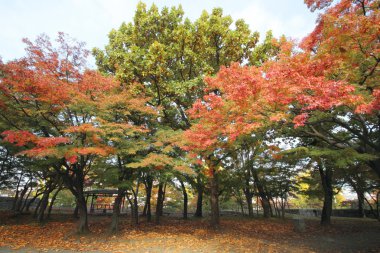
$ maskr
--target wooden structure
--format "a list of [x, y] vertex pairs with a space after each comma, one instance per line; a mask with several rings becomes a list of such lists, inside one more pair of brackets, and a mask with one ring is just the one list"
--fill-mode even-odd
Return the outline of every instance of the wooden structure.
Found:
[[[96, 210], [102, 210], [103, 213], [107, 213], [107, 210], [113, 210], [113, 206], [114, 200], [118, 194], [118, 190], [112, 189], [95, 189], [97, 190], [92, 190], [84, 191], [84, 193], [86, 197], [86, 204], [90, 196], [91, 197], [90, 212], [91, 213], [95, 213]], [[101, 197], [102, 198], [113, 198], [113, 200], [112, 204], [108, 203], [96, 203], [96, 200]], [[125, 198], [124, 200], [124, 196], [121, 203], [121, 211], [124, 210]]]

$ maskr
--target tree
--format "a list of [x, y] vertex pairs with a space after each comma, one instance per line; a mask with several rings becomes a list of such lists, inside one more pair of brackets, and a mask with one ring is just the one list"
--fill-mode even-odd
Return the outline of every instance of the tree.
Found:
[[[359, 106], [349, 105], [339, 110], [333, 110], [331, 114], [318, 118], [322, 121], [337, 125], [333, 132], [331, 128], [317, 128], [311, 123], [309, 134], [327, 143], [334, 148], [343, 148], [351, 147], [361, 153], [366, 153], [377, 155], [379, 151], [378, 99], [379, 65], [380, 61], [379, 50], [379, 1], [349, 1], [345, 0], [337, 1], [321, 1], [307, 0], [307, 4], [312, 11], [317, 9], [324, 10], [313, 32], [302, 41], [301, 46], [306, 52], [314, 52], [313, 61], [318, 62], [329, 62], [329, 66], [324, 73], [329, 79], [342, 80], [355, 86], [356, 92], [361, 94], [365, 99]], [[367, 162], [375, 173], [380, 176], [379, 158], [376, 158]]]
[[[377, 51], [378, 45], [378, 1], [341, 1], [327, 10], [322, 16], [314, 32], [304, 40], [300, 46], [304, 50], [295, 49], [291, 42], [282, 41], [277, 57], [260, 61], [253, 67], [246, 67], [233, 64], [226, 68], [222, 67], [215, 77], [206, 77], [206, 96], [194, 103], [191, 113], [199, 121], [186, 133], [192, 143], [189, 148], [217, 150], [235, 142], [236, 138], [269, 127], [276, 122], [285, 123], [293, 123], [301, 135], [316, 138], [330, 145], [331, 149], [338, 153], [348, 149], [356, 156], [360, 153], [374, 155], [378, 153], [377, 148], [378, 136], [377, 101], [378, 93], [376, 89], [378, 61]], [[333, 1], [308, 1], [309, 5], [326, 8]], [[372, 157], [368, 162], [378, 175], [377, 158]]]
[[[191, 123], [186, 111], [190, 108], [195, 99], [202, 96], [204, 83], [202, 79], [203, 75], [216, 73], [222, 65], [229, 65], [231, 61], [245, 62], [254, 57], [253, 50], [258, 41], [258, 33], [252, 33], [243, 19], [235, 22], [235, 29], [230, 28], [233, 22], [230, 16], [224, 16], [221, 8], [215, 8], [210, 14], [205, 11], [195, 22], [183, 18], [184, 14], [181, 6], [169, 8], [165, 7], [160, 12], [154, 4], [148, 9], [145, 4], [139, 3], [132, 23], [127, 24], [123, 23], [119, 29], [110, 31], [109, 42], [104, 51], [97, 49], [93, 50], [99, 68], [102, 72], [113, 75], [123, 82], [128, 83], [135, 81], [142, 83], [146, 86], [148, 95], [152, 97], [150, 104], [155, 107], [161, 112], [160, 124], [151, 126], [154, 132], [163, 126], [167, 126], [174, 130], [190, 128]], [[198, 197], [201, 203], [203, 191], [202, 180], [197, 180], [199, 193]], [[184, 152], [177, 151], [177, 155], [172, 154], [172, 157], [182, 158], [185, 156]], [[201, 215], [201, 205], [198, 205], [197, 215]]]
[[105, 136], [111, 129], [115, 131], [136, 127], [129, 122], [105, 124], [101, 117], [108, 98], [112, 98], [114, 103], [124, 100], [130, 105], [135, 103], [135, 107], [142, 108], [142, 104], [137, 103], [138, 97], [134, 100], [127, 91], [123, 91], [123, 87], [110, 77], [105, 77], [95, 71], [85, 70], [85, 59], [88, 53], [81, 44], [67, 38], [64, 34], [59, 34], [57, 41], [58, 47], [54, 47], [47, 36], [41, 36], [33, 43], [25, 39], [27, 56], [21, 59], [10, 62], [1, 66], [1, 70], [4, 75], [1, 81], [0, 101], [3, 109], [1, 113], [2, 119], [11, 129], [2, 133], [4, 140], [21, 147], [26, 147], [20, 154], [41, 159], [52, 158], [56, 160], [52, 166], [62, 179], [65, 185], [75, 196], [80, 216], [78, 231], [82, 233], [88, 232], [86, 201], [83, 192], [85, 178], [91, 168], [95, 158], [99, 156], [107, 156], [115, 150], [106, 142]]

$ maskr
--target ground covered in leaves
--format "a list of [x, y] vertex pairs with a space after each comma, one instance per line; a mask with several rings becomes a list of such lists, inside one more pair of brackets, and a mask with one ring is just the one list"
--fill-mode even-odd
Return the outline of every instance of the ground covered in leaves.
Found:
[[243, 217], [222, 217], [221, 229], [217, 231], [209, 229], [207, 219], [198, 219], [182, 220], [177, 218], [163, 217], [161, 225], [155, 225], [142, 219], [140, 224], [136, 227], [130, 225], [129, 217], [123, 217], [121, 221], [121, 231], [117, 234], [109, 234], [108, 229], [111, 218], [106, 216], [90, 216], [89, 220], [92, 233], [84, 236], [77, 235], [74, 231], [77, 221], [67, 216], [54, 216], [51, 221], [42, 226], [36, 223], [28, 216], [22, 216], [16, 219], [3, 214], [0, 226], [0, 252], [7, 252], [11, 250], [18, 252], [74, 252], [78, 251], [89, 252], [380, 252], [380, 223], [374, 220], [344, 219], [335, 219], [331, 228], [324, 228], [320, 227], [317, 220], [307, 220], [305, 232], [295, 232], [292, 219], [281, 220], [277, 219], [250, 219]]

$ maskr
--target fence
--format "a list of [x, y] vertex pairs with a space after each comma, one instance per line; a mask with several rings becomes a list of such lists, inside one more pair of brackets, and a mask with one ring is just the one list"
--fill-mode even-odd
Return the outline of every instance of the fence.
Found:
[[[302, 216], [313, 217], [320, 217], [321, 215], [322, 210], [320, 209], [286, 209], [285, 212], [291, 214], [297, 214]], [[357, 209], [333, 209], [332, 212], [332, 216], [339, 217], [360, 217], [360, 215]], [[365, 214], [367, 218], [368, 217], [375, 218], [373, 214], [370, 210], [365, 210]]]

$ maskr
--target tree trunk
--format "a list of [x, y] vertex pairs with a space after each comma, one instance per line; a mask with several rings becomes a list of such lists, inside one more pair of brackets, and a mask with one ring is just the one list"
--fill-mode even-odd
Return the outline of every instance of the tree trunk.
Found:
[[19, 196], [19, 190], [17, 189], [14, 197], [12, 205], [11, 210], [14, 211], [16, 210], [16, 206]]
[[322, 212], [321, 219], [321, 225], [330, 225], [331, 223], [332, 206], [332, 202], [333, 196], [331, 193], [327, 192], [325, 192], [324, 196], [324, 200]]
[[33, 218], [37, 218], [38, 211], [41, 205], [42, 200], [39, 200], [34, 210], [33, 214]]
[[275, 216], [280, 217], [280, 211], [276, 200], [272, 197], [270, 197], [271, 202], [272, 200], [274, 210], [275, 212]]
[[151, 216], [152, 218], [151, 211], [151, 196], [153, 184], [153, 178], [149, 175], [148, 174], [146, 181], [146, 213], [147, 221], [150, 222], [151, 222]]
[[209, 178], [210, 194], [211, 217], [211, 227], [215, 229], [218, 229], [220, 225], [220, 220], [219, 199], [219, 193], [218, 176], [217, 172], [214, 168], [210, 168], [212, 172], [212, 174]]
[[[147, 215], [148, 200], [147, 197], [144, 204], [144, 207], [141, 215], [142, 217], [146, 217]], [[146, 191], [147, 193], [147, 188]]]
[[253, 193], [251, 189], [252, 189], [250, 183], [251, 176], [251, 172], [248, 168], [245, 173], [245, 186], [243, 190], [245, 195], [248, 209], [248, 213], [249, 217], [253, 217], [254, 215], [253, 207], [252, 202]]
[[260, 198], [263, 209], [264, 215], [263, 213], [265, 219], [266, 218], [270, 218], [271, 216], [271, 208], [268, 198], [264, 195], [265, 196], [261, 196], [261, 198]]
[[151, 204], [151, 200], [152, 186], [153, 185], [151, 181], [150, 186], [147, 193], [147, 214], [146, 212], [147, 217], [147, 221], [150, 222], [151, 222], [152, 218]]
[[79, 220], [78, 229], [78, 233], [81, 234], [89, 233], [88, 221], [87, 210], [87, 206], [85, 198], [83, 194], [83, 192], [79, 192], [76, 200], [79, 213]]
[[202, 209], [203, 199], [203, 194], [204, 188], [202, 184], [198, 181], [200, 180], [198, 176], [197, 189], [197, 201], [196, 210], [194, 216], [197, 217], [202, 217], [203, 215]]
[[138, 205], [137, 193], [136, 195], [135, 193], [135, 196], [133, 200], [133, 206], [134, 212], [133, 210], [134, 216], [134, 225], [138, 225], [139, 221]]
[[[134, 225], [135, 223], [135, 212], [134, 203], [130, 197], [128, 196], [130, 196], [128, 191], [127, 190], [126, 195], [127, 199], [131, 209], [131, 224]], [[132, 190], [133, 192], [133, 189]], [[133, 196], [133, 193], [132, 194]]]
[[132, 188], [132, 192], [134, 197], [133, 201], [134, 215], [135, 213], [134, 220], [134, 225], [136, 225], [137, 226], [139, 222], [138, 204], [138, 196], [141, 176], [141, 172], [138, 173], [138, 174], [136, 186], [136, 190], [134, 191]]
[[238, 199], [238, 203], [240, 207], [241, 213], [243, 215], [245, 215], [244, 206], [242, 198], [239, 197]]
[[165, 182], [163, 188], [161, 202], [159, 212], [161, 217], [162, 215], [163, 217], [163, 210], [165, 197], [167, 186], [167, 182]]
[[184, 184], [182, 180], [179, 180], [180, 182], [183, 194], [184, 201], [183, 204], [183, 219], [187, 219], [188, 217], [188, 196], [185, 185]]
[[137, 226], [139, 222], [138, 205], [137, 198], [138, 194], [139, 193], [133, 190], [135, 189], [131, 189], [132, 194], [133, 198], [131, 200], [128, 195], [127, 193], [127, 198], [131, 208], [131, 224]]
[[257, 171], [252, 169], [252, 173], [255, 183], [256, 188], [261, 201], [261, 206], [262, 204], [264, 214], [264, 218], [270, 218], [271, 216], [271, 206], [269, 202], [269, 200], [264, 190], [264, 188], [261, 181], [259, 179], [257, 173]]
[[50, 180], [46, 185], [45, 189], [40, 193], [43, 195], [41, 199], [37, 205], [34, 211], [33, 217], [38, 219], [37, 220], [40, 222], [42, 222], [44, 218], [44, 213], [46, 209], [48, 203], [48, 199], [51, 191], [52, 191], [52, 183]]
[[121, 205], [122, 200], [125, 193], [124, 189], [118, 188], [118, 194], [115, 200], [113, 208], [112, 220], [111, 225], [110, 231], [113, 233], [118, 231], [119, 229], [119, 221]]
[[358, 206], [358, 216], [362, 218], [365, 217], [364, 198], [364, 194], [363, 185], [364, 183], [362, 178], [358, 175], [357, 175], [355, 179], [356, 179], [355, 181], [349, 176], [348, 175], [347, 180], [356, 193], [357, 194]]
[[357, 191], [358, 205], [358, 213], [359, 217], [363, 218], [364, 217], [365, 217], [364, 200], [364, 192], [360, 191]]
[[42, 198], [40, 208], [39, 206], [38, 218], [38, 222], [41, 223], [44, 221], [44, 214], [47, 207], [49, 198], [50, 192], [48, 189], [44, 194]]
[[285, 212], [286, 200], [283, 198], [281, 198], [281, 218], [284, 219], [285, 219]]
[[19, 190], [20, 185], [22, 177], [23, 174], [21, 174], [17, 184], [16, 191], [13, 201], [11, 209], [11, 211], [15, 211], [16, 210], [16, 206], [19, 196], [20, 191]]
[[[72, 193], [76, 199], [77, 211], [79, 214], [79, 218], [77, 230], [78, 234], [85, 234], [90, 232], [88, 225], [88, 221], [87, 204], [84, 193], [85, 168], [87, 166], [84, 157], [80, 155], [80, 161], [72, 166], [73, 176], [68, 173], [69, 169], [68, 169], [66, 174], [61, 174], [63, 181], [66, 186]], [[59, 170], [59, 166], [55, 169]], [[65, 165], [69, 168], [68, 165]], [[75, 211], [74, 214], [75, 216]]]
[[368, 200], [368, 199], [364, 197], [364, 201], [365, 200], [367, 204], [370, 209], [370, 211], [374, 216], [375, 218], [377, 215], [377, 214], [373, 208], [371, 204]]
[[380, 194], [380, 190], [379, 190], [376, 195], [376, 208], [377, 218], [379, 222], [380, 220], [380, 202], [379, 204], [380, 200], [379, 201]]
[[[270, 197], [268, 197], [269, 208], [270, 212], [270, 217], [274, 217], [274, 214], [272, 206], [270, 199]], [[267, 194], [266, 196], [268, 196]]]
[[48, 210], [47, 219], [49, 219], [51, 214], [52, 209], [55, 201], [58, 194], [61, 190], [62, 189], [62, 185], [60, 185], [54, 194], [51, 200]]
[[41, 193], [39, 194], [37, 194], [30, 199], [27, 203], [25, 207], [25, 211], [28, 212], [29, 212], [30, 207]]
[[162, 182], [159, 183], [158, 192], [156, 208], [155, 219], [156, 224], [159, 224], [160, 222], [160, 217], [162, 214], [162, 209], [161, 205], [163, 205], [163, 188], [164, 186]]
[[25, 208], [27, 205], [29, 201], [29, 197], [33, 190], [33, 188], [31, 187], [26, 197], [25, 196], [25, 200], [23, 202], [22, 206], [20, 210], [21, 214], [25, 209]]
[[24, 201], [24, 197], [29, 188], [29, 183], [27, 183], [24, 187], [19, 196], [16, 203], [15, 210], [16, 212], [20, 212]]
[[73, 218], [78, 219], [79, 217], [79, 209], [77, 204], [76, 203], [73, 214]]
[[329, 168], [323, 165], [322, 161], [318, 163], [318, 167], [321, 178], [324, 195], [324, 200], [321, 218], [321, 225], [331, 225], [332, 204], [333, 200], [332, 176], [333, 173], [331, 168]]
[[246, 189], [245, 188], [244, 192], [246, 199], [248, 209], [248, 213], [249, 217], [254, 217], [254, 213], [253, 209], [252, 198], [253, 197], [250, 191]]
[[380, 178], [380, 158], [379, 158], [375, 160], [373, 160], [368, 162], [368, 164], [370, 167], [370, 169], [371, 167], [376, 174], [377, 174], [378, 178]]

